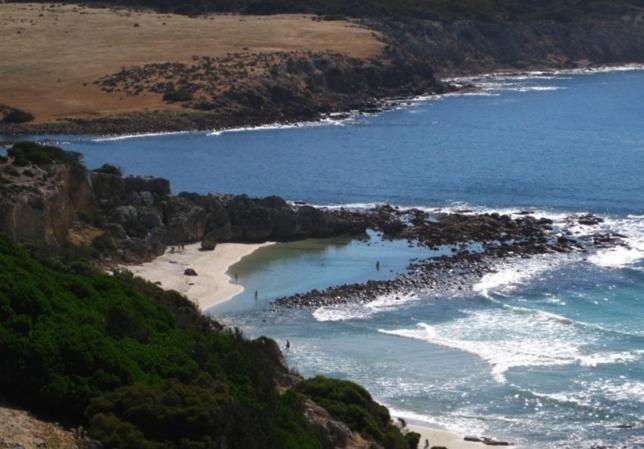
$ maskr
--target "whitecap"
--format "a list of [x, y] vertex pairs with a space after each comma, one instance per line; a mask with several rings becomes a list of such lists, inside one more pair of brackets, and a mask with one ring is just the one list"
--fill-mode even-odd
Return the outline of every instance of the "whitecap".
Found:
[[617, 401], [627, 401], [633, 403], [644, 403], [644, 382], [635, 380], [623, 379], [598, 379], [598, 380], [578, 382], [574, 391], [567, 391], [552, 393], [531, 392], [534, 396], [542, 397], [559, 402], [570, 403], [583, 407], [593, 407], [604, 400]]
[[644, 351], [596, 351], [589, 354], [587, 348], [594, 346], [599, 337], [596, 333], [586, 331], [582, 326], [576, 326], [574, 321], [562, 316], [546, 312], [512, 306], [498, 309], [464, 312], [466, 316], [446, 323], [432, 325], [420, 322], [414, 329], [379, 329], [381, 333], [420, 340], [470, 353], [476, 355], [490, 364], [492, 377], [499, 383], [506, 383], [505, 373], [511, 368], [520, 367], [552, 366], [576, 364], [589, 367], [605, 364], [625, 364], [640, 360]]
[[521, 258], [515, 258], [498, 263], [494, 268], [495, 271], [486, 274], [477, 282], [472, 287], [473, 291], [489, 299], [493, 293], [500, 294], [507, 294], [539, 278], [546, 273], [559, 268], [562, 266], [579, 260], [579, 257], [575, 255], [543, 255], [531, 257], [527, 259]]
[[326, 126], [343, 126], [347, 123], [355, 119], [357, 112], [351, 112], [348, 117], [343, 114], [342, 118], [335, 118], [335, 116], [326, 117], [319, 120], [287, 123], [280, 123], [278, 122], [264, 125], [228, 128], [214, 130], [208, 133], [209, 136], [220, 136], [228, 133], [251, 132], [262, 131], [295, 129], [315, 127]]
[[404, 294], [392, 293], [378, 296], [374, 301], [362, 304], [345, 304], [319, 307], [313, 312], [313, 316], [317, 321], [322, 322], [342, 321], [359, 319], [360, 320], [368, 319], [376, 314], [393, 310], [405, 303], [419, 299], [419, 296], [415, 294]]
[[91, 140], [93, 142], [105, 142], [125, 140], [141, 138], [156, 137], [174, 135], [188, 134], [192, 131], [176, 131], [174, 132], [167, 132], [145, 133], [131, 134], [110, 136], [98, 137]]

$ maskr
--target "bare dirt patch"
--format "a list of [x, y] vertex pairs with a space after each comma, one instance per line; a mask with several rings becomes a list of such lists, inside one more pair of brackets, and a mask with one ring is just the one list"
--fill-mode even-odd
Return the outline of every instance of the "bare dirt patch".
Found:
[[19, 447], [25, 449], [78, 449], [79, 446], [73, 433], [54, 423], [46, 422], [35, 418], [25, 411], [4, 406], [0, 406], [0, 449], [9, 449]]
[[39, 123], [66, 117], [97, 117], [129, 112], [163, 109], [179, 110], [181, 106], [164, 104], [161, 95], [147, 91], [135, 96], [103, 91], [93, 82], [124, 67], [167, 62], [190, 63], [194, 56], [222, 57], [234, 53], [256, 54], [282, 52], [337, 52], [348, 56], [365, 59], [379, 55], [384, 45], [371, 30], [343, 21], [315, 21], [311, 16], [294, 15], [260, 16], [216, 15], [193, 18], [177, 15], [64, 5], [44, 4], [0, 4], [0, 28], [3, 32], [0, 48], [0, 102], [33, 113]]

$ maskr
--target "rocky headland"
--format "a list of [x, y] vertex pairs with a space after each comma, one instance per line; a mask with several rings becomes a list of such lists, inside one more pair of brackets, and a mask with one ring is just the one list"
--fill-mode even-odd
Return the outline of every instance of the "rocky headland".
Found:
[[0, 230], [18, 241], [30, 243], [57, 252], [75, 248], [92, 258], [107, 263], [131, 263], [149, 260], [164, 253], [168, 246], [201, 242], [202, 250], [213, 250], [218, 243], [280, 241], [347, 234], [363, 234], [366, 228], [361, 216], [325, 211], [308, 206], [292, 206], [280, 197], [252, 198], [245, 195], [181, 193], [172, 196], [169, 180], [151, 177], [123, 176], [116, 167], [105, 166], [97, 170], [88, 170], [81, 163], [78, 155], [54, 147], [22, 142], [8, 150], [8, 157], [0, 161]]
[[[536, 5], [514, 13], [496, 2], [497, 11], [479, 11], [473, 6], [447, 11], [426, 4], [418, 14], [401, 7], [400, 14], [372, 13], [368, 3], [363, 10], [341, 5], [342, 14], [323, 14], [322, 9], [296, 2], [271, 3], [264, 12], [241, 3], [224, 10], [241, 13], [238, 29], [247, 20], [259, 20], [257, 27], [271, 27], [266, 20], [274, 14], [300, 12], [319, 15], [300, 17], [291, 26], [310, 28], [307, 23], [346, 25], [329, 30], [330, 41], [364, 40], [350, 51], [338, 51], [340, 47], [316, 48], [292, 42], [272, 44], [272, 35], [265, 36], [266, 45], [245, 46], [217, 55], [198, 47], [191, 51], [189, 42], [174, 56], [139, 64], [114, 62], [109, 69], [85, 77], [80, 85], [66, 87], [88, 96], [81, 112], [45, 111], [52, 119], [21, 108], [0, 96], [0, 133], [7, 135], [34, 134], [125, 134], [195, 130], [211, 130], [319, 120], [351, 111], [375, 112], [388, 107], [391, 99], [446, 93], [473, 86], [449, 84], [441, 79], [500, 71], [549, 70], [644, 62], [644, 9], [633, 2], [621, 1], [611, 9], [593, 4], [581, 9], [565, 4], [560, 8]], [[103, 25], [108, 28], [139, 16], [128, 31], [135, 29], [140, 42], [160, 45], [154, 28], [170, 27], [174, 18], [167, 14], [146, 26], [138, 26], [151, 17], [152, 12], [117, 10], [118, 18]], [[191, 18], [197, 27], [214, 18], [206, 15], [202, 19]], [[363, 34], [347, 34], [347, 29], [370, 32], [370, 41]], [[216, 12], [220, 6], [207, 3], [205, 12]], [[96, 14], [93, 9], [77, 10], [75, 14]], [[73, 61], [90, 67], [93, 61]], [[32, 13], [52, 9], [43, 7]], [[8, 71], [22, 70], [11, 66]]]

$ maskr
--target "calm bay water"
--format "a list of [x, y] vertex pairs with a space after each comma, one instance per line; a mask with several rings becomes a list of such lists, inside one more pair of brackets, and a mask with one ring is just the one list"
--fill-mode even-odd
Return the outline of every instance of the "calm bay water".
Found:
[[[404, 417], [474, 434], [489, 434], [534, 447], [589, 447], [605, 443], [644, 448], [644, 71], [483, 80], [484, 95], [456, 96], [414, 103], [403, 109], [332, 125], [222, 133], [218, 135], [186, 134], [127, 139], [61, 138], [65, 146], [82, 152], [91, 167], [107, 162], [123, 167], [126, 173], [167, 176], [176, 191], [223, 191], [256, 195], [280, 194], [288, 199], [323, 204], [390, 202], [406, 205], [513, 212], [529, 207], [560, 222], [572, 212], [595, 212], [607, 218], [602, 228], [625, 235], [630, 247], [602, 250], [594, 254], [540, 257], [506, 262], [475, 285], [471, 294], [456, 298], [423, 295], [401, 298], [380, 298], [370, 305], [273, 312], [268, 305], [271, 298], [308, 289], [389, 276], [403, 269], [410, 258], [422, 257], [422, 250], [397, 243], [383, 242], [374, 234], [369, 241], [298, 242], [264, 248], [234, 267], [247, 289], [239, 297], [211, 312], [221, 320], [239, 326], [251, 336], [265, 334], [293, 344], [287, 353], [290, 364], [307, 376], [321, 373], [352, 379], [366, 386], [380, 400]], [[383, 263], [380, 272], [375, 270], [376, 259]], [[259, 302], [252, 298], [255, 289], [260, 291]], [[579, 235], [592, 231], [580, 225]]]

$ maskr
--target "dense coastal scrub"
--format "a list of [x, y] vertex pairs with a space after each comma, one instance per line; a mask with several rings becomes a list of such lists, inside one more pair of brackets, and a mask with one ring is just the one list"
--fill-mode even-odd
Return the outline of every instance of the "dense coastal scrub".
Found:
[[418, 443], [418, 435], [414, 433], [409, 433], [403, 436], [397, 427], [392, 424], [391, 417], [387, 408], [375, 402], [367, 391], [357, 384], [347, 381], [341, 381], [322, 376], [317, 377], [301, 382], [295, 387], [296, 391], [304, 394], [326, 409], [331, 415], [345, 423], [353, 430], [369, 436], [378, 441], [384, 442], [386, 448], [416, 447]]
[[[124, 273], [109, 275], [93, 271], [79, 261], [68, 268], [53, 260], [41, 262], [5, 237], [0, 237], [0, 356], [3, 361], [0, 371], [0, 394], [19, 405], [71, 424], [88, 426], [90, 436], [102, 442], [106, 448], [304, 448], [319, 449], [332, 447], [333, 443], [326, 431], [307, 422], [301, 410], [303, 399], [311, 392], [312, 399], [322, 401], [328, 393], [327, 404], [335, 410], [353, 410], [353, 415], [331, 411], [334, 417], [351, 419], [348, 425], [388, 448], [401, 449], [410, 447], [397, 429], [384, 420], [389, 415], [360, 388], [332, 380], [325, 380], [325, 388], [313, 390], [307, 384], [282, 394], [278, 393], [299, 379], [285, 368], [277, 345], [270, 339], [247, 340], [236, 330], [224, 329], [217, 323], [201, 315], [193, 304], [175, 292], [169, 292]], [[373, 419], [376, 410], [378, 419], [372, 423], [355, 421], [355, 416]], [[356, 391], [360, 400], [346, 392]]]
[[187, 14], [196, 14], [208, 12], [240, 12], [250, 14], [271, 14], [301, 12], [318, 14], [325, 18], [351, 17], [401, 19], [415, 18], [448, 21], [466, 19], [496, 21], [500, 18], [526, 20], [534, 20], [551, 19], [564, 22], [569, 21], [582, 15], [589, 15], [611, 13], [618, 14], [626, 8], [637, 6], [641, 7], [642, 3], [636, 0], [621, 0], [609, 2], [601, 0], [586, 1], [582, 0], [544, 0], [527, 2], [519, 0], [463, 0], [456, 2], [448, 0], [408, 0], [404, 1], [374, 0], [351, 2], [339, 0], [167, 0], [102, 0], [94, 3], [128, 6], [143, 6], [155, 8], [163, 11]]
[[33, 121], [35, 117], [30, 113], [26, 111], [20, 109], [7, 106], [0, 104], [0, 121], [10, 124], [18, 124], [25, 123]]

